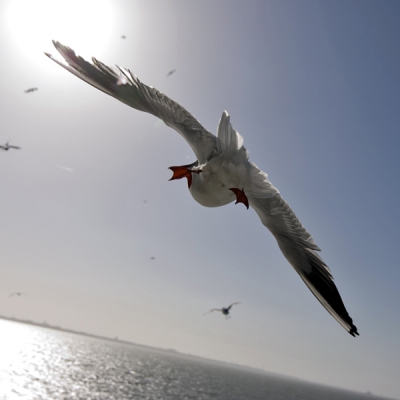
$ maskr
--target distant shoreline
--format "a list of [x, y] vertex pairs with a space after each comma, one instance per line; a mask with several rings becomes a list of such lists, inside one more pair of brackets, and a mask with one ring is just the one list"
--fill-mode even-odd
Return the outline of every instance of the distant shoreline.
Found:
[[[83, 331], [79, 331], [58, 326], [49, 324], [47, 322], [41, 323], [29, 320], [12, 317], [8, 317], [6, 316], [0, 315], [0, 319], [8, 320], [9, 321], [22, 323], [35, 326], [56, 330], [69, 333], [76, 334], [88, 337], [120, 343], [142, 347], [154, 350], [169, 351], [163, 349], [146, 345], [139, 344], [125, 340], [118, 339], [118, 337], [112, 338], [105, 336], [89, 333]], [[177, 350], [176, 353], [181, 354]]]
[[31, 325], [43, 328], [46, 328], [63, 332], [75, 334], [92, 338], [125, 344], [151, 350], [158, 351], [178, 356], [188, 357], [207, 362], [219, 364], [225, 366], [247, 369], [254, 372], [263, 373], [272, 376], [280, 377], [284, 379], [299, 380], [299, 378], [288, 376], [282, 374], [266, 371], [262, 369], [249, 366], [226, 362], [222, 361], [185, 353], [182, 353], [174, 349], [166, 349], [137, 343], [126, 340], [119, 339], [118, 337], [111, 338], [111, 337], [104, 336], [66, 328], [59, 326], [49, 324], [46, 322], [41, 323], [25, 319], [22, 319], [0, 315], [0, 319]]

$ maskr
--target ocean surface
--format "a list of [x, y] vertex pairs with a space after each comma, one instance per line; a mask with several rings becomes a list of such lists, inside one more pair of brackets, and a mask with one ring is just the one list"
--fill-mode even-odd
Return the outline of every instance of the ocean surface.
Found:
[[380, 398], [375, 396], [350, 392], [277, 376], [258, 371], [183, 355], [176, 353], [113, 341], [106, 340], [0, 319], [0, 400], [33, 399], [80, 399], [85, 400], [168, 399], [275, 400], [375, 400]]

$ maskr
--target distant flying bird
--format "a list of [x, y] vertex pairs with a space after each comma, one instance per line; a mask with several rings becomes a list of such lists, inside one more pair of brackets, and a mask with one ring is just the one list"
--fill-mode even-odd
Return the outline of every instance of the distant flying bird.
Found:
[[36, 87], [32, 87], [34, 88], [30, 88], [24, 91], [26, 93], [30, 93], [38, 90], [38, 88]]
[[[229, 114], [225, 110], [220, 120], [216, 137], [209, 132], [183, 107], [154, 88], [143, 84], [132, 72], [118, 67], [118, 73], [94, 58], [92, 64], [77, 56], [73, 50], [53, 40], [54, 45], [67, 62], [58, 61], [49, 54], [47, 56], [76, 76], [105, 93], [138, 110], [152, 114], [182, 135], [196, 155], [197, 161], [188, 165], [170, 167], [173, 173], [171, 180], [187, 178], [190, 193], [197, 202], [206, 207], [219, 207], [235, 201], [255, 210], [262, 222], [273, 234], [283, 254], [314, 295], [332, 316], [353, 336], [358, 335], [358, 331], [347, 311], [335, 285], [329, 268], [317, 253], [320, 249], [286, 202], [268, 179], [268, 175], [248, 160], [249, 154], [243, 145], [243, 137], [231, 126]], [[126, 78], [126, 84], [122, 85], [117, 84], [120, 74]]]
[[174, 72], [175, 74], [176, 69], [172, 69], [174, 70], [169, 71], [166, 76], [167, 77], [171, 76]]
[[4, 145], [0, 145], [0, 149], [4, 151], [8, 151], [10, 149], [20, 149], [20, 147], [11, 145], [8, 144], [8, 142]]
[[208, 314], [214, 311], [218, 311], [223, 312], [221, 313], [227, 317], [225, 318], [230, 318], [229, 312], [232, 306], [238, 304], [242, 303], [240, 302], [235, 302], [233, 303], [227, 307], [226, 308], [224, 307], [220, 309], [214, 308], [207, 312], [202, 315], [204, 315]]
[[149, 258], [152, 260], [155, 260], [155, 257], [153, 256]]
[[13, 292], [15, 293], [11, 293], [9, 296], [9, 297], [18, 296], [26, 296], [28, 295], [22, 292]]
[[126, 36], [124, 35], [121, 36], [122, 39], [126, 39]]

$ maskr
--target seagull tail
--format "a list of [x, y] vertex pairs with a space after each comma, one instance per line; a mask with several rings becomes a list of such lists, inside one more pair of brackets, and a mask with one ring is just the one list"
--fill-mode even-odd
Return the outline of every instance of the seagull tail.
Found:
[[239, 150], [243, 145], [243, 138], [233, 127], [230, 123], [230, 117], [227, 111], [224, 111], [221, 117], [218, 127], [218, 137], [220, 140], [220, 151], [223, 152], [229, 149], [235, 150]]

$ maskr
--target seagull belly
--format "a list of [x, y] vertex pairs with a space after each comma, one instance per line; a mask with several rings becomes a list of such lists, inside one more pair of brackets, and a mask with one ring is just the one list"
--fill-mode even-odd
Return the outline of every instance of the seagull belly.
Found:
[[218, 207], [223, 206], [232, 202], [236, 200], [236, 196], [231, 192], [229, 194], [229, 189], [224, 186], [214, 190], [209, 190], [206, 188], [199, 190], [193, 184], [190, 190], [192, 196], [197, 202], [203, 206], [208, 207]]
[[202, 169], [202, 173], [198, 174], [192, 174], [193, 181], [189, 190], [193, 198], [201, 205], [207, 207], [218, 207], [226, 205], [236, 200], [236, 196], [230, 189], [233, 183], [227, 176], [220, 171], [217, 173], [209, 170], [207, 166]]

